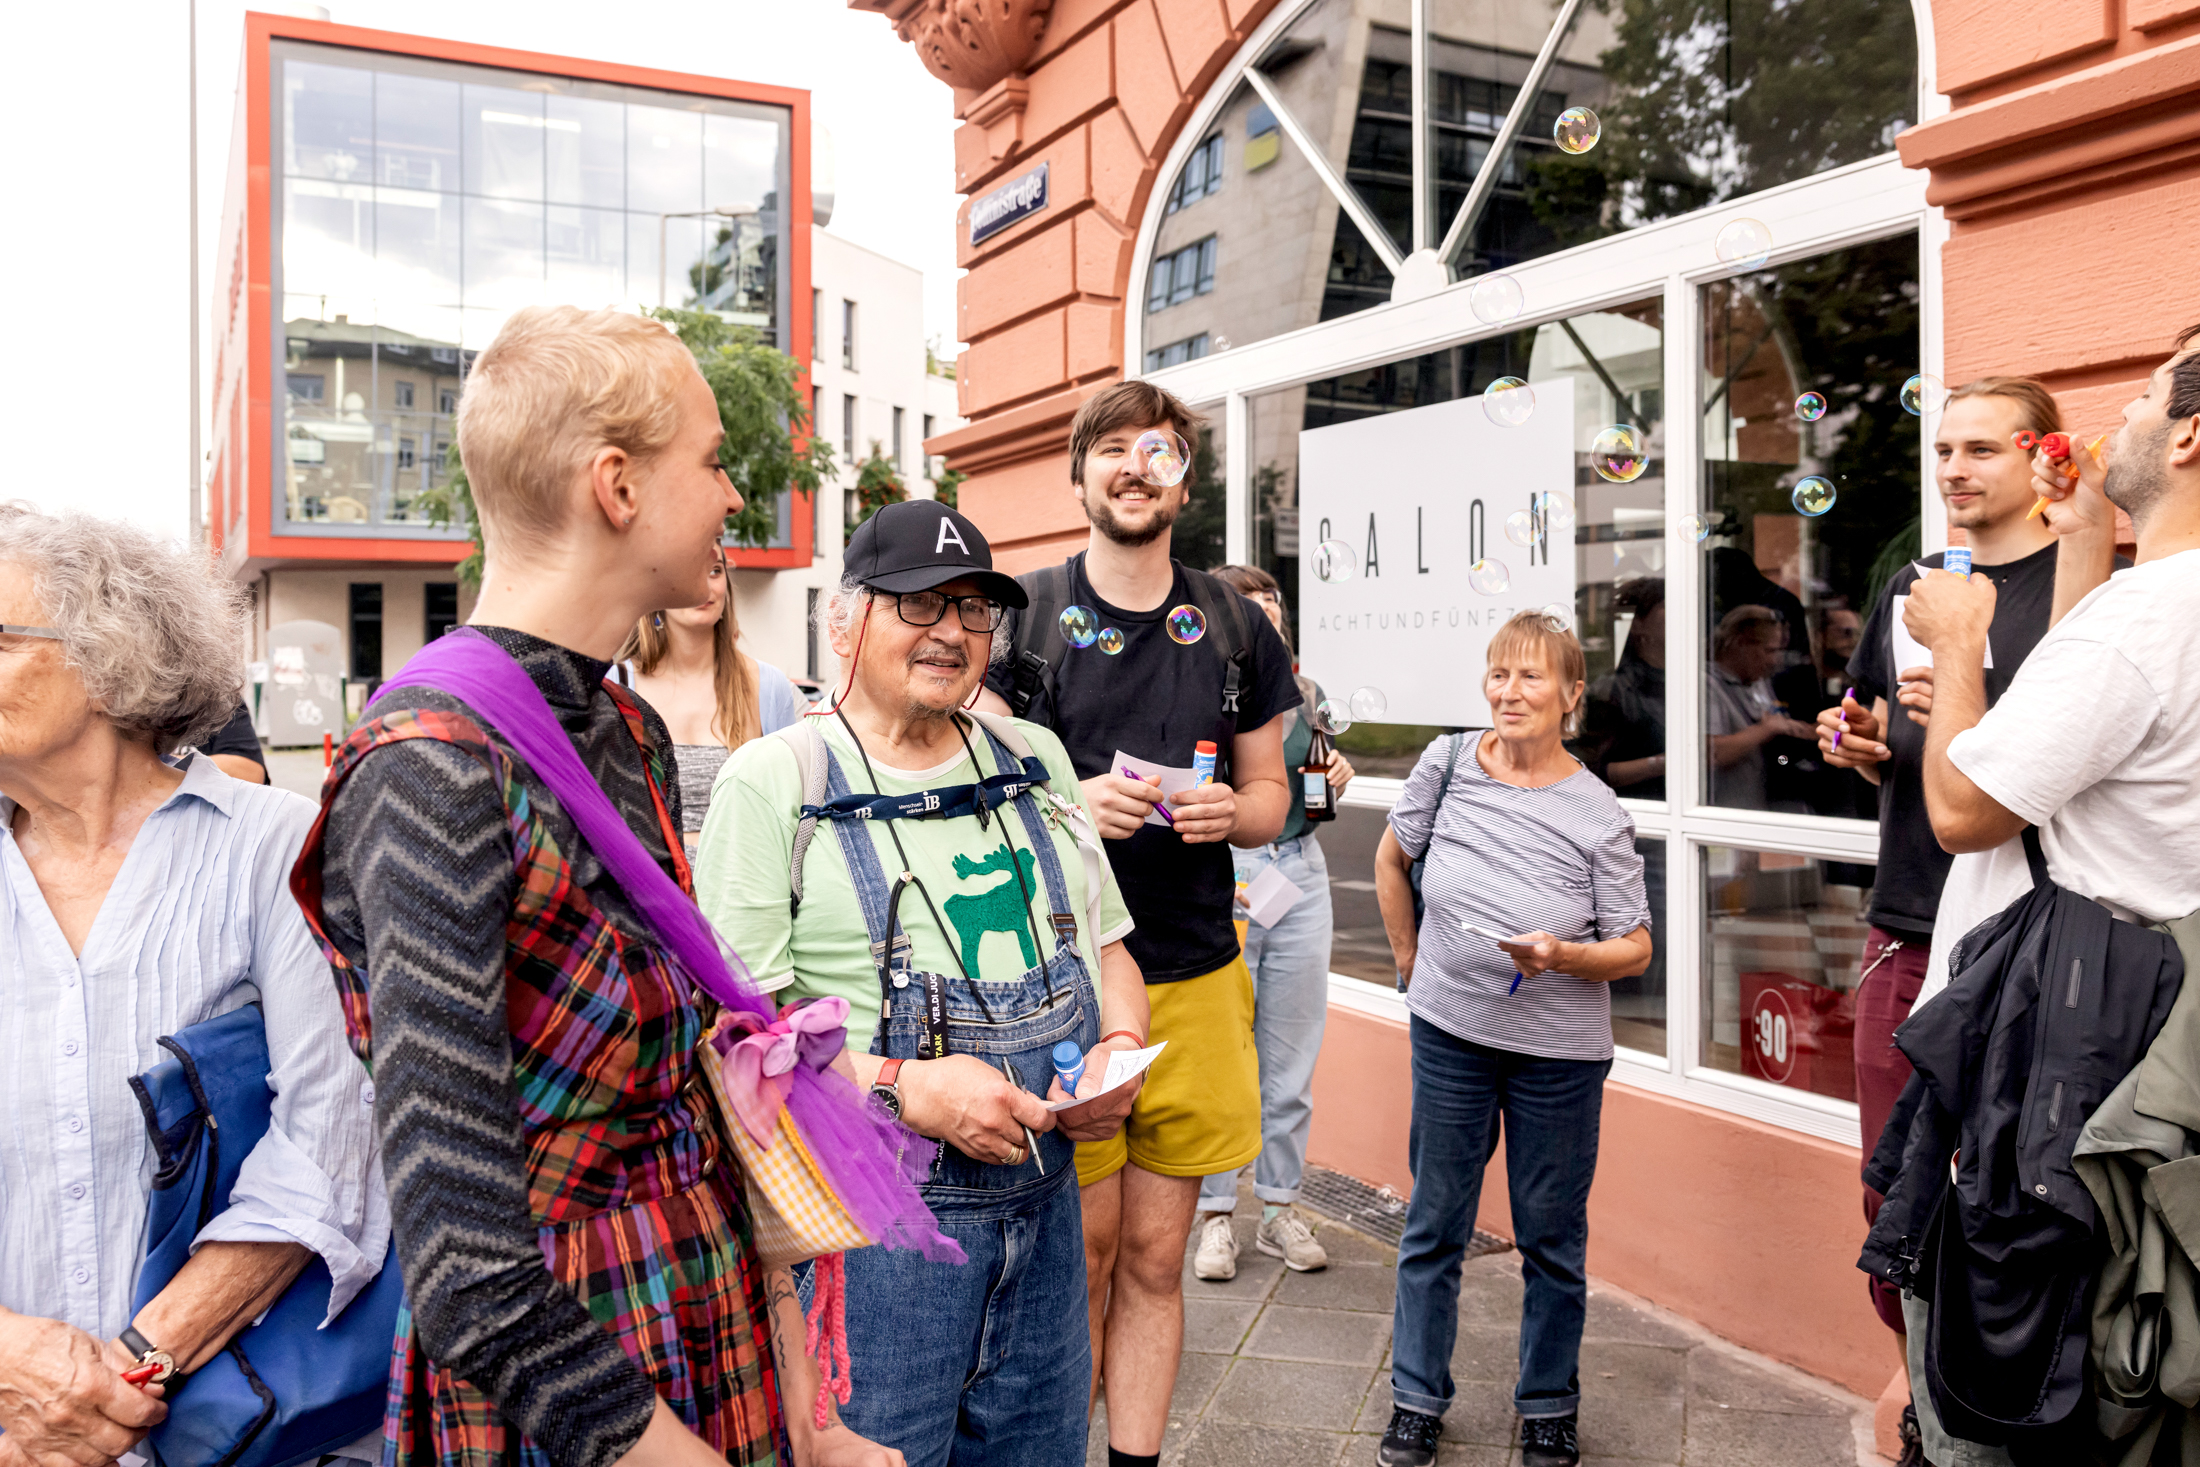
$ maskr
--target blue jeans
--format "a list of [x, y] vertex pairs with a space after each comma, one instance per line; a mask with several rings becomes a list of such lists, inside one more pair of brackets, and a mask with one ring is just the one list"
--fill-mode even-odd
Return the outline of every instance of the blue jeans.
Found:
[[1578, 1356], [1586, 1309], [1586, 1204], [1596, 1164], [1603, 1084], [1611, 1062], [1552, 1059], [1500, 1050], [1458, 1038], [1416, 1016], [1411, 1019], [1413, 1106], [1409, 1146], [1414, 1185], [1399, 1253], [1393, 1341], [1393, 1400], [1399, 1407], [1440, 1416], [1455, 1395], [1450, 1366], [1457, 1330], [1457, 1302], [1463, 1257], [1475, 1220], [1485, 1167], [1497, 1147], [1502, 1114], [1512, 1218], [1525, 1286], [1515, 1404], [1523, 1418], [1563, 1416], [1579, 1407]]
[[[992, 1206], [962, 1207], [939, 1219], [940, 1231], [961, 1245], [969, 1260], [962, 1265], [929, 1262], [913, 1251], [871, 1247], [846, 1253], [848, 1334], [853, 1393], [840, 1415], [853, 1431], [903, 1452], [910, 1467], [1080, 1467], [1086, 1454], [1090, 1358], [1079, 1187], [1067, 1167], [1049, 1172], [1052, 1195], [1034, 1209], [1022, 1193], [1003, 1193]], [[797, 1271], [807, 1306], [811, 1270], [804, 1264]], [[813, 1408], [808, 1400], [785, 1402], [789, 1414]]]
[[[1254, 984], [1256, 1008], [1254, 1029], [1261, 1084], [1263, 1149], [1255, 1165], [1255, 1195], [1264, 1203], [1280, 1205], [1296, 1202], [1303, 1179], [1311, 1115], [1311, 1083], [1325, 1027], [1334, 917], [1325, 856], [1312, 833], [1255, 850], [1231, 850], [1237, 878], [1250, 881], [1272, 864], [1304, 894], [1269, 928], [1248, 924], [1244, 956]], [[1204, 1178], [1198, 1205], [1200, 1212], [1234, 1212], [1240, 1168]]]

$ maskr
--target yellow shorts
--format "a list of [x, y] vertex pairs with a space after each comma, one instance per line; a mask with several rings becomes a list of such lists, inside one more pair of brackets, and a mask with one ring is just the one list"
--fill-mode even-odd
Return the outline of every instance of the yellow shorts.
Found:
[[1205, 1177], [1254, 1162], [1262, 1148], [1260, 1081], [1253, 1032], [1254, 988], [1242, 955], [1223, 968], [1195, 978], [1147, 987], [1151, 1013], [1148, 1044], [1167, 1040], [1169, 1046], [1150, 1069], [1125, 1126], [1111, 1139], [1076, 1146], [1079, 1185], [1087, 1187], [1112, 1175], [1130, 1161], [1149, 1173], [1174, 1177]]

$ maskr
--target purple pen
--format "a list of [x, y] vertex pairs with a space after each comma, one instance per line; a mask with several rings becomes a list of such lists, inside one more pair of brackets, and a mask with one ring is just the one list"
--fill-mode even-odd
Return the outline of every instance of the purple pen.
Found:
[[[1829, 748], [1838, 750], [1844, 730], [1837, 727]], [[1843, 698], [1844, 703], [1854, 697], [1855, 690], [1852, 685], [1846, 689]]]
[[[1174, 822], [1164, 802], [1155, 804], [1154, 810], [1169, 825], [1173, 828]], [[1143, 782], [1141, 776], [1135, 771], [1126, 767], [1119, 771], [1122, 776], [1137, 781]]]

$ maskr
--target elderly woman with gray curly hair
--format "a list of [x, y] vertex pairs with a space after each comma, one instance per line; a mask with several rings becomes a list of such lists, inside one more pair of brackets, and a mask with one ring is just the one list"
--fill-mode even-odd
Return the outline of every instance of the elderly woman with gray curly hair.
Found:
[[[363, 1069], [347, 1047], [337, 991], [286, 882], [317, 809], [298, 795], [234, 780], [188, 748], [231, 717], [242, 683], [244, 613], [237, 593], [203, 557], [126, 526], [78, 515], [48, 516], [21, 504], [0, 504], [0, 995], [0, 1114], [8, 1118], [0, 1175], [0, 1467], [99, 1467], [131, 1450], [164, 1415], [163, 1388], [123, 1380], [153, 1350], [187, 1375], [275, 1301], [317, 1253], [332, 1274], [331, 1318], [376, 1276], [387, 1252], [388, 1226]], [[273, 1123], [247, 1159], [227, 1206], [198, 1233], [193, 1255], [166, 1288], [133, 1313], [152, 1173], [146, 1130], [129, 1080], [162, 1060], [159, 1039], [254, 1001], [263, 1006]]]

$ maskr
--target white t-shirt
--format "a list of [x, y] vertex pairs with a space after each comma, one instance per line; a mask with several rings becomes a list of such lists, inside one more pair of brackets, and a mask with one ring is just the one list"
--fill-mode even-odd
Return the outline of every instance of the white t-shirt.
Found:
[[1988, 851], [1959, 854], [1953, 858], [1941, 892], [1925, 977], [1910, 1012], [1914, 1013], [1949, 984], [1950, 963], [1957, 941], [2031, 891], [2033, 881], [2021, 834]]
[[2040, 641], [1992, 710], [1950, 744], [1954, 766], [2004, 807], [2040, 828], [2051, 875], [2059, 885], [2142, 921], [2167, 921], [2200, 909], [2200, 549], [2120, 571], [2091, 593]]

